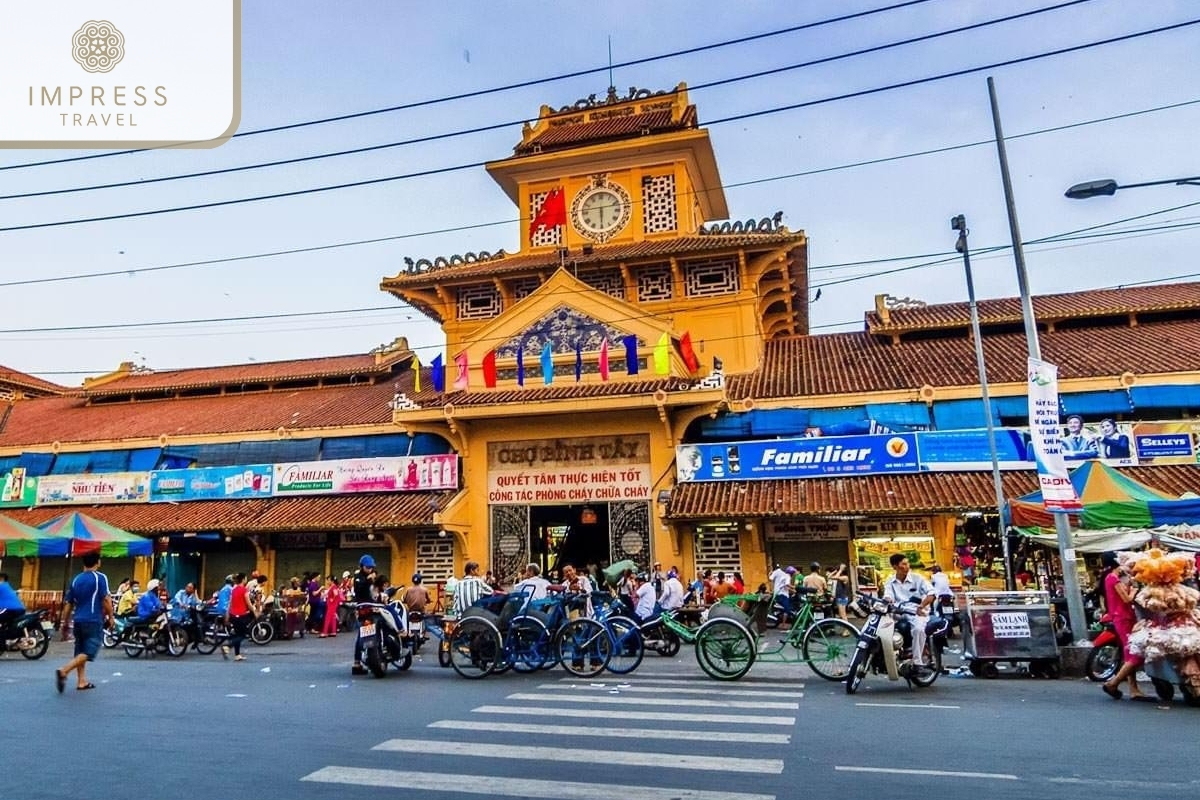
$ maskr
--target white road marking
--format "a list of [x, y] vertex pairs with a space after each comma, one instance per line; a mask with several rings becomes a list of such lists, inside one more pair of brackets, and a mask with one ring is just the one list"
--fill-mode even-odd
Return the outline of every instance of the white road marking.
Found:
[[1157, 790], [1197, 788], [1198, 781], [1184, 782], [1160, 782], [1141, 780], [1119, 779], [1099, 779], [1064, 777], [1052, 777], [1048, 779], [1050, 783], [1081, 785], [1096, 785], [1116, 788], [1117, 787], [1141, 790]]
[[[694, 678], [663, 678], [638, 676], [636, 680], [637, 685], [678, 685], [695, 686], [714, 685], [714, 681], [702, 673], [698, 673]], [[761, 686], [773, 689], [804, 689], [806, 684], [802, 682], [775, 681], [756, 683], [752, 681], [741, 681], [739, 685], [748, 686]], [[606, 682], [594, 681], [590, 684], [596, 686], [616, 686], [623, 687], [629, 684], [612, 680]], [[585, 679], [575, 678], [560, 678], [559, 683], [582, 683]]]
[[[383, 787], [419, 791], [444, 792], [451, 788], [455, 793], [527, 798], [540, 796], [566, 800], [628, 800], [632, 791], [629, 783], [601, 784], [522, 778], [481, 777], [477, 774], [454, 774], [443, 772], [419, 772], [328, 766], [303, 777], [303, 781]], [[646, 786], [636, 786], [638, 800], [775, 800], [775, 795]]]
[[854, 705], [861, 707], [900, 708], [906, 708], [910, 709], [917, 708], [940, 709], [949, 709], [956, 710], [961, 708], [957, 705], [923, 704], [893, 703], [880, 703], [858, 702]]
[[[782, 759], [767, 759], [692, 755], [658, 752], [642, 752], [589, 749], [586, 757], [589, 762], [615, 765], [751, 773], [781, 774], [784, 767]], [[499, 744], [476, 742], [437, 742], [415, 739], [392, 739], [375, 746], [371, 750], [429, 755], [432, 747], [438, 755], [478, 758], [492, 758], [568, 762], [578, 762], [581, 756], [577, 751], [556, 747]]]
[[[623, 720], [635, 719], [643, 720], [715, 723], [794, 726], [797, 718], [790, 716], [727, 715], [721, 714], [700, 714], [669, 712], [653, 712], [629, 709], [620, 711]], [[472, 709], [473, 713], [503, 714], [595, 719], [597, 712], [593, 709], [577, 709], [549, 707], [485, 705]]]
[[[553, 736], [589, 736], [615, 738], [659, 739], [694, 741], [713, 741], [713, 734], [709, 731], [685, 729], [644, 729], [621, 727], [608, 728], [581, 726], [534, 724], [505, 722], [503, 732], [542, 734]], [[728, 731], [721, 731], [719, 741], [762, 744], [791, 744], [790, 734], [765, 734]], [[432, 728], [479, 731], [479, 723], [465, 720], [441, 720], [426, 726]]]
[[576, 703], [679, 707], [683, 703], [692, 708], [701, 707], [751, 709], [790, 710], [799, 709], [799, 704], [795, 702], [713, 700], [695, 699], [624, 697], [613, 697], [526, 693], [514, 693], [505, 698], [510, 700], [567, 702]]
[[[634, 685], [635, 686], [619, 687], [619, 691], [625, 693], [684, 694], [701, 694], [743, 696], [778, 697], [795, 697], [800, 696], [794, 691], [775, 691], [744, 689], [700, 688], [656, 687], [658, 686]], [[543, 690], [559, 690], [576, 689], [586, 691], [597, 691], [603, 689], [615, 688], [604, 684], [590, 684], [577, 686], [553, 684], [541, 684], [537, 688]], [[798, 688], [804, 688], [804, 684], [800, 684]]]
[[1019, 776], [1012, 774], [963, 771], [926, 770], [916, 769], [899, 769], [892, 767], [881, 768], [871, 767], [843, 766], [834, 766], [835, 771], [873, 773], [879, 773], [891, 775], [909, 775], [943, 777], [956, 777], [1003, 780], [1020, 780]]

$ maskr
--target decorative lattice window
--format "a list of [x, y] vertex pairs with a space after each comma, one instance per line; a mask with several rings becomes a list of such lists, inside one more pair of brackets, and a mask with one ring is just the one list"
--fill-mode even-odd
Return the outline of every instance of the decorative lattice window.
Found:
[[663, 175], [643, 178], [642, 185], [642, 193], [644, 228], [644, 233], [655, 233], [677, 230], [675, 178], [674, 174]]
[[623, 279], [619, 269], [611, 268], [581, 272], [577, 275], [581, 281], [594, 288], [610, 296], [623, 300], [625, 296]]
[[637, 298], [639, 302], [649, 302], [669, 300], [673, 297], [673, 276], [669, 263], [644, 266], [637, 271]]
[[737, 265], [734, 260], [715, 260], [717, 261], [688, 262], [683, 265], [686, 297], [703, 297], [736, 293], [739, 289]]
[[457, 292], [457, 316], [458, 320], [489, 319], [499, 315], [502, 309], [502, 302], [500, 294], [493, 284], [481, 284], [476, 286], [460, 287]]
[[696, 566], [698, 570], [712, 569], [714, 573], [723, 571], [727, 574], [741, 571], [739, 533], [736, 525], [732, 523], [714, 523], [697, 526], [695, 536]]
[[[543, 227], [531, 237], [530, 243], [532, 247], [558, 245], [562, 243], [562, 225], [551, 227]], [[530, 206], [528, 218], [531, 222], [540, 211], [549, 191], [533, 193], [530, 196]]]
[[448, 533], [444, 537], [433, 531], [422, 531], [416, 533], [416, 555], [415, 559], [416, 571], [421, 573], [424, 582], [450, 579], [454, 574], [454, 537]]
[[511, 285], [514, 300], [518, 301], [530, 295], [540, 286], [541, 282], [539, 278], [535, 277], [527, 277], [514, 280]]

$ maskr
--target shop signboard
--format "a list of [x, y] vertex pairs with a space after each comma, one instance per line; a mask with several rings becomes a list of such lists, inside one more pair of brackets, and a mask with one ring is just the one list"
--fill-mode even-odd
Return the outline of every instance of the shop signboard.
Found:
[[908, 558], [912, 569], [923, 573], [935, 562], [934, 545], [930, 517], [899, 517], [895, 518], [875, 518], [854, 521], [854, 535], [855, 561], [859, 568], [860, 581], [875, 584], [891, 573], [890, 558], [894, 553], [904, 553]]
[[[919, 459], [922, 471], [970, 471], [991, 469], [991, 452], [986, 428], [920, 432], [916, 434]], [[1032, 469], [1033, 463], [1029, 433], [1025, 430], [1016, 428], [995, 428], [997, 460], [1000, 469]]]
[[650, 466], [650, 442], [647, 434], [588, 437], [572, 437], [549, 440], [492, 441], [488, 445], [488, 503], [503, 504], [544, 504], [649, 500], [652, 481]]
[[272, 495], [273, 465], [253, 465], [247, 466], [213, 467], [154, 471], [150, 473], [150, 502], [174, 502], [213, 499], [265, 498]]
[[1131, 425], [1129, 433], [1132, 438], [1138, 462], [1142, 464], [1193, 464], [1200, 460], [1197, 444], [1200, 440], [1200, 422], [1192, 421], [1178, 421], [1176, 422], [1136, 422]]
[[273, 496], [291, 496], [393, 491], [418, 491], [458, 488], [458, 456], [454, 454], [366, 459], [352, 459], [274, 464]]
[[4, 475], [2, 491], [0, 491], [0, 507], [30, 507], [35, 504], [38, 484], [38, 478], [26, 474], [25, 468], [17, 467]]
[[768, 521], [765, 527], [766, 539], [773, 541], [844, 541], [850, 539], [849, 522], [841, 520], [790, 519]]
[[760, 479], [783, 479], [870, 474], [912, 473], [919, 471], [916, 435], [898, 434], [803, 438], [715, 444], [694, 444], [678, 446], [676, 450], [677, 477], [680, 482]]
[[1059, 403], [1056, 365], [1030, 357], [1028, 361], [1027, 378], [1028, 410], [1033, 448], [1044, 508], [1051, 512], [1072, 512], [1081, 510], [1082, 505], [1070, 480], [1065, 458], [1075, 451], [1076, 432], [1068, 430], [1068, 436], [1063, 436], [1059, 423]]
[[49, 475], [41, 477], [38, 482], [36, 500], [38, 505], [134, 503], [149, 502], [150, 472], [115, 473], [64, 475]]

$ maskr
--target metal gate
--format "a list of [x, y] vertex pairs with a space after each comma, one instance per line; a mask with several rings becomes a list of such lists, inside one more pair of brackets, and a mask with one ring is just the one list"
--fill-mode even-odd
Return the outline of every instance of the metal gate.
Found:
[[518, 580], [523, 569], [530, 561], [530, 507], [526, 505], [492, 505], [491, 510], [490, 539], [491, 563], [484, 568], [490, 568], [502, 583], [512, 583]]
[[609, 504], [609, 532], [611, 563], [627, 559], [636, 562], [640, 571], [648, 572], [651, 565], [651, 553], [650, 502], [614, 502]]

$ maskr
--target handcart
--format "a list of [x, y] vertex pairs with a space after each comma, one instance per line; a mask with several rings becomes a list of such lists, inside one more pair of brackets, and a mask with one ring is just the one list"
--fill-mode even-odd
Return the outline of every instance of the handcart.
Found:
[[284, 616], [280, 638], [289, 639], [296, 637], [303, 638], [305, 634], [307, 615], [307, 593], [299, 592], [295, 593], [285, 592], [280, 599], [280, 610]]
[[999, 676], [998, 662], [1008, 662], [1011, 666], [1026, 661], [1030, 677], [1056, 679], [1062, 673], [1048, 593], [1043, 591], [1021, 592], [970, 592], [966, 594], [963, 633], [963, 658], [970, 672], [977, 677], [995, 678]]

